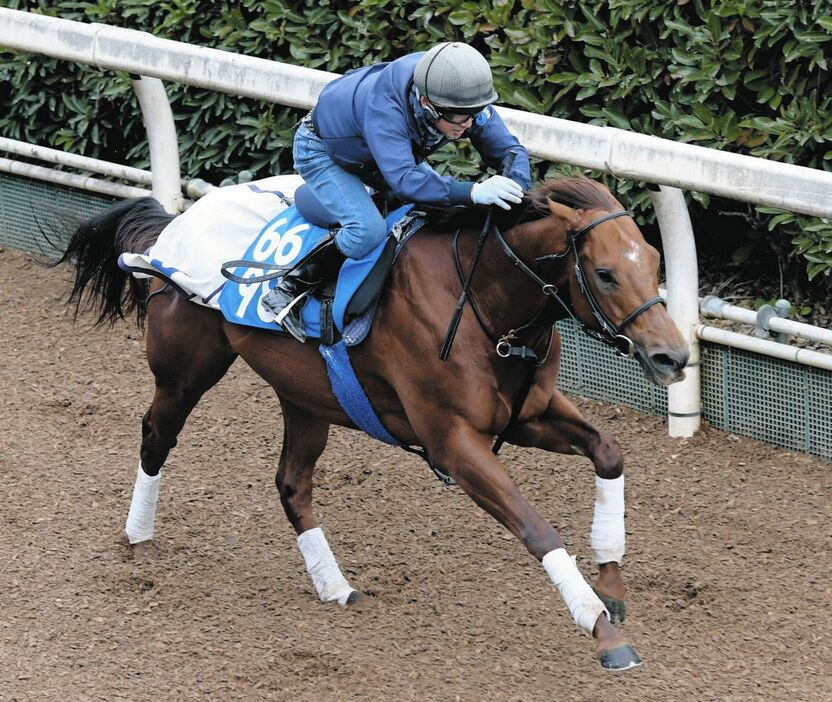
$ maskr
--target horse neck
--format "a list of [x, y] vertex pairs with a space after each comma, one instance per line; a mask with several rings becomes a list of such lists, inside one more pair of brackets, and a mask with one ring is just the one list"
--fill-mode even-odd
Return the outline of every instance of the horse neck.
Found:
[[[491, 332], [499, 335], [527, 324], [541, 309], [547, 299], [540, 286], [518, 268], [493, 236], [489, 235], [471, 287]], [[566, 229], [559, 219], [552, 217], [542, 219], [515, 226], [503, 233], [503, 238], [525, 265], [533, 270], [548, 283], [556, 284], [559, 288], [565, 283], [568, 273], [565, 260], [541, 266], [535, 262], [535, 258], [563, 249], [566, 244]], [[467, 270], [471, 255], [463, 258], [463, 270]]]

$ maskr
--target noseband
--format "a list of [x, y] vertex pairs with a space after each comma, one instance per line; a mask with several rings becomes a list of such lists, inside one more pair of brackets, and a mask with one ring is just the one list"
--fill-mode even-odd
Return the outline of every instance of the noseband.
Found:
[[660, 295], [649, 299], [634, 310], [617, 326], [610, 321], [601, 308], [590, 288], [578, 249], [578, 242], [581, 237], [603, 222], [623, 216], [630, 216], [626, 210], [620, 210], [600, 216], [576, 232], [570, 232], [566, 248], [562, 251], [549, 254], [536, 258], [535, 261], [563, 259], [573, 254], [575, 262], [575, 276], [581, 292], [591, 309], [594, 318], [600, 327], [600, 331], [592, 328], [585, 324], [577, 317], [572, 308], [560, 295], [557, 286], [542, 279], [523, 262], [506, 242], [498, 228], [494, 227], [495, 237], [513, 264], [542, 289], [543, 293], [555, 299], [588, 336], [614, 348], [619, 355], [626, 357], [633, 357], [636, 351], [635, 344], [624, 332], [627, 327], [642, 314], [656, 304], [666, 304]]

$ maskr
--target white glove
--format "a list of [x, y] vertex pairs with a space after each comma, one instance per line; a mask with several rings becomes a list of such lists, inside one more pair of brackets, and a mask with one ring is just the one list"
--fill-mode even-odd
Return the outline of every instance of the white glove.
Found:
[[495, 175], [483, 182], [474, 184], [471, 191], [471, 199], [474, 204], [483, 205], [496, 205], [506, 210], [511, 210], [511, 203], [518, 203], [522, 202], [523, 191], [519, 184], [509, 178], [499, 175]]

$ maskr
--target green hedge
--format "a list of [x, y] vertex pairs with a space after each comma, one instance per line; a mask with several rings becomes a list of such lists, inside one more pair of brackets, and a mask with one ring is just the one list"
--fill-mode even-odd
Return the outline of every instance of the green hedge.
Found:
[[[827, 56], [832, 56], [832, 3], [826, 1], [729, 0], [713, 3], [683, 0], [607, 0], [599, 3], [568, 0], [496, 0], [492, 2], [407, 2], [400, 0], [365, 0], [361, 2], [256, 0], [201, 2], [197, 0], [113, 0], [51, 2], [7, 0], [6, 6], [72, 19], [141, 29], [162, 37], [338, 72], [366, 63], [392, 59], [449, 38], [469, 41], [489, 57], [502, 104], [537, 113], [620, 128], [816, 168], [829, 169], [832, 158], [832, 94]], [[0, 134], [141, 167], [148, 161], [143, 128], [128, 76], [31, 55], [0, 51]], [[171, 84], [168, 89], [179, 128], [184, 173], [217, 182], [246, 168], [258, 177], [291, 168], [290, 139], [299, 114], [289, 108]], [[692, 193], [693, 216], [740, 232], [731, 238], [735, 261], [772, 248], [786, 267], [804, 263], [808, 278], [832, 279], [832, 228], [825, 222], [734, 202], [720, 202], [715, 209], [706, 194]], [[615, 190], [645, 224], [653, 220], [647, 192], [639, 183], [619, 182]], [[453, 172], [475, 174], [480, 170], [466, 144], [446, 148], [435, 160]], [[536, 162], [536, 177], [568, 168]], [[714, 210], [739, 216], [716, 220]]]

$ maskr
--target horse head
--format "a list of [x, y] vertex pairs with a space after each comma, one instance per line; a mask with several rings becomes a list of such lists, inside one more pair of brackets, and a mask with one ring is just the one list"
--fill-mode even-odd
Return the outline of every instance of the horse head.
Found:
[[658, 292], [659, 252], [648, 244], [634, 221], [603, 185], [585, 178], [552, 180], [542, 185], [531, 197], [541, 214], [545, 210], [547, 220], [554, 219], [558, 241], [566, 240], [557, 251], [535, 257], [545, 265], [560, 267], [559, 288], [568, 290], [564, 306], [590, 335], [616, 348], [623, 355], [636, 356], [647, 378], [659, 385], [668, 385], [682, 380], [689, 353], [685, 340], [666, 310]]

